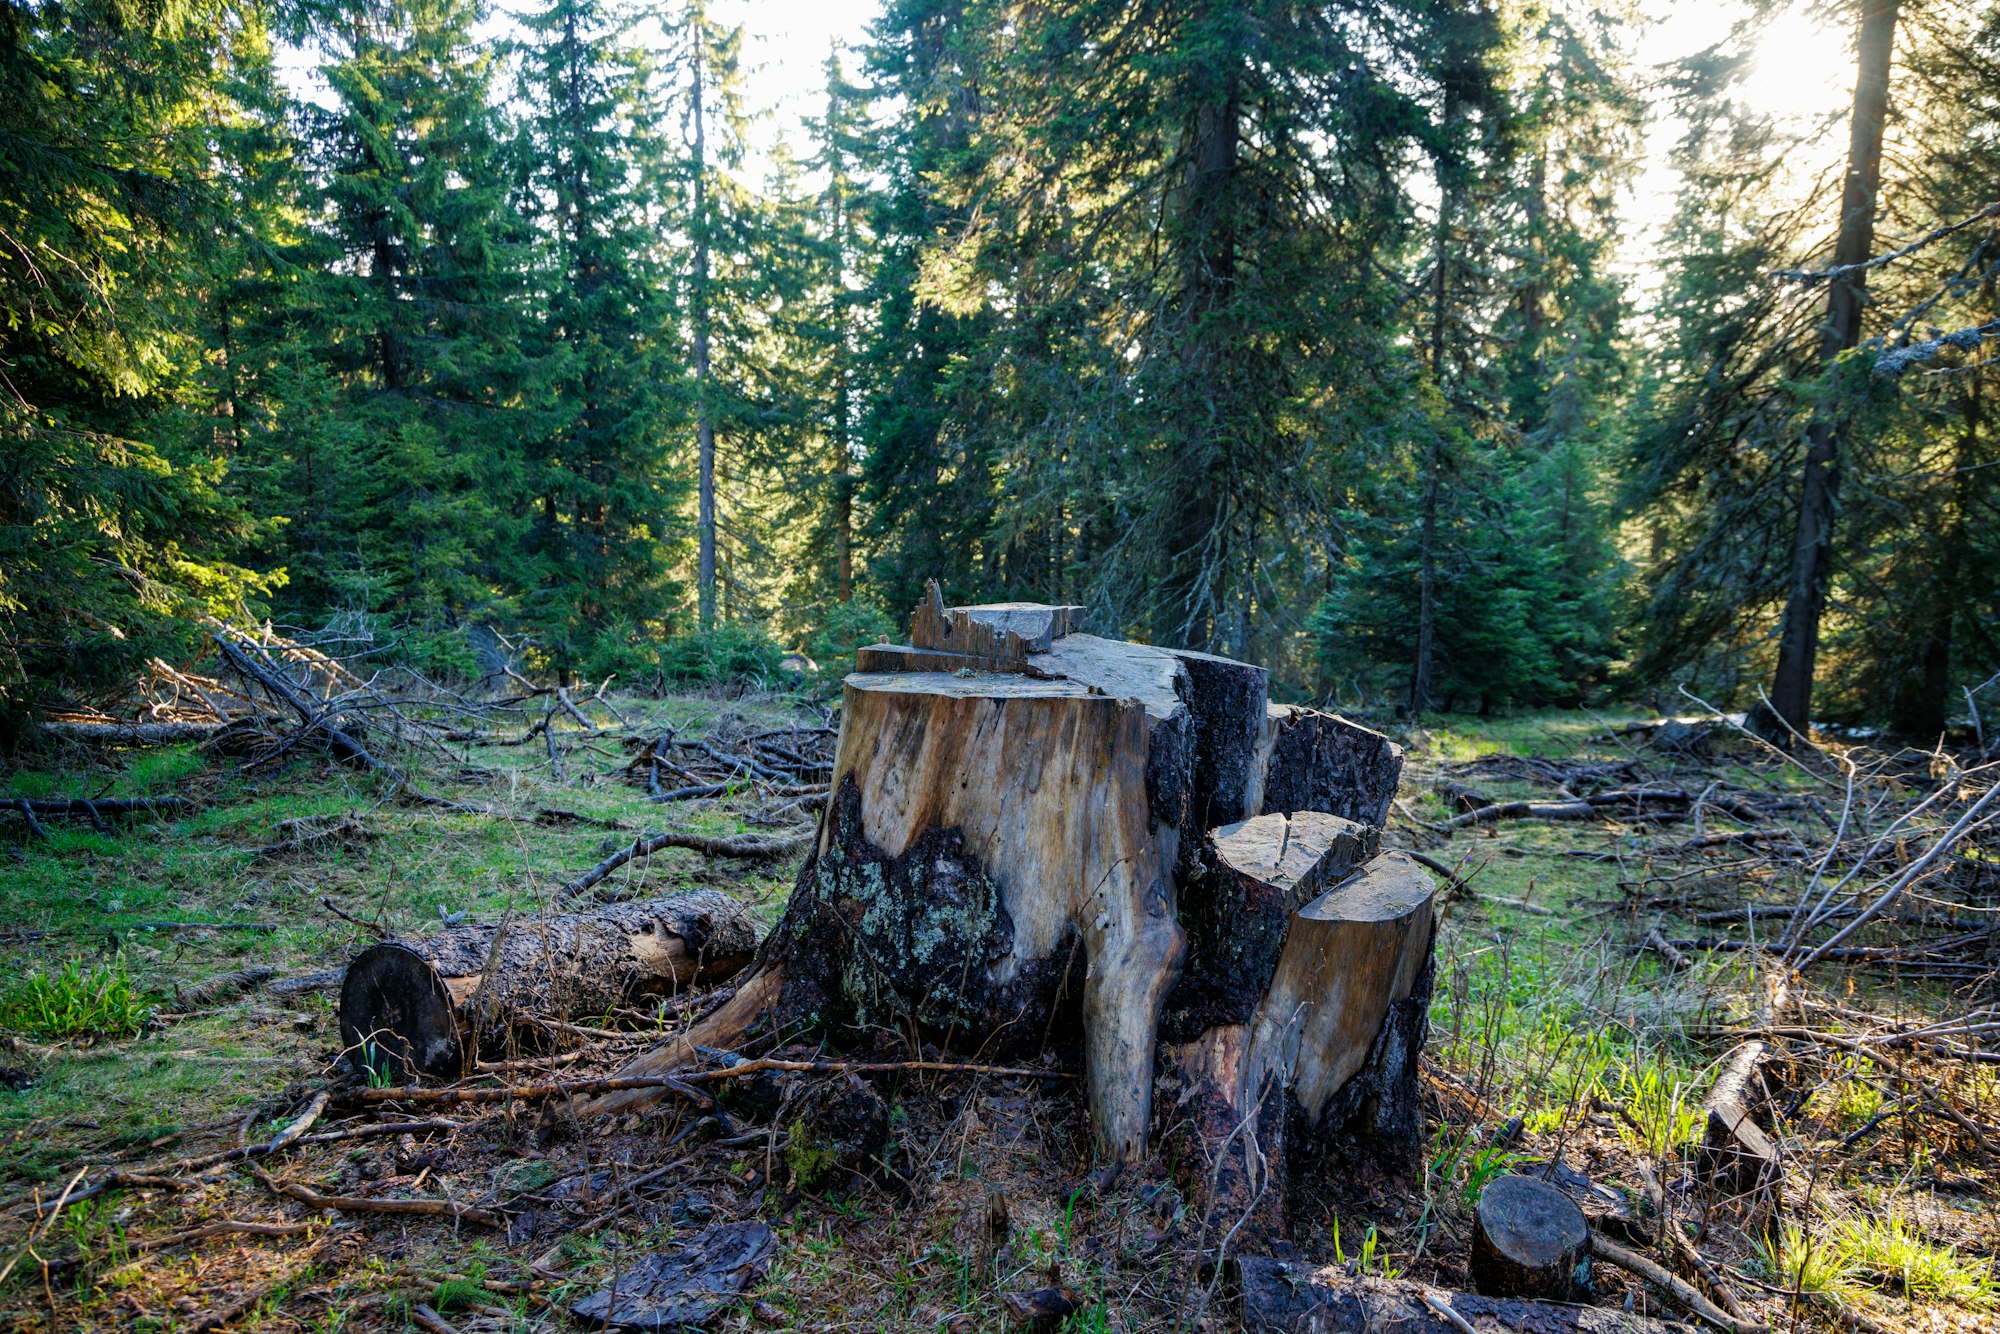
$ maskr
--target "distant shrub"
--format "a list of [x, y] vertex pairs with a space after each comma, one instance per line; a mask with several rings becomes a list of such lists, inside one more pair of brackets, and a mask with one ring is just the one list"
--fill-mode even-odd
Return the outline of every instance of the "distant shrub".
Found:
[[145, 1014], [121, 953], [109, 962], [87, 968], [72, 960], [54, 975], [35, 970], [0, 994], [0, 1027], [42, 1038], [63, 1039], [87, 1035], [122, 1037], [137, 1033], [144, 1024]]
[[577, 667], [581, 679], [592, 682], [615, 676], [622, 686], [629, 688], [651, 683], [663, 668], [663, 644], [669, 642], [660, 626], [619, 619], [611, 622], [590, 639]]
[[857, 598], [830, 606], [819, 626], [806, 639], [806, 651], [824, 677], [839, 677], [852, 670], [856, 651], [859, 647], [895, 639], [898, 624], [881, 605], [871, 600]]
[[669, 639], [661, 649], [660, 667], [669, 680], [710, 684], [774, 681], [784, 652], [763, 628], [726, 621], [706, 631], [685, 632]]

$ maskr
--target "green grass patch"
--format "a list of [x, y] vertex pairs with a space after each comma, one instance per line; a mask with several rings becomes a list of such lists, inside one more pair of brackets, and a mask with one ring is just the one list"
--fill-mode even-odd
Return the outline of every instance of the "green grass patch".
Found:
[[132, 982], [123, 952], [106, 963], [87, 966], [73, 959], [54, 972], [32, 972], [0, 994], [0, 1027], [39, 1038], [60, 1040], [87, 1036], [126, 1037], [141, 1031], [147, 1010]]
[[1902, 1292], [1914, 1301], [1982, 1310], [2000, 1309], [2000, 1291], [1990, 1261], [1963, 1254], [1955, 1248], [1931, 1242], [1899, 1215], [1861, 1216], [1848, 1219], [1837, 1229], [1835, 1248], [1854, 1273], [1868, 1276]]

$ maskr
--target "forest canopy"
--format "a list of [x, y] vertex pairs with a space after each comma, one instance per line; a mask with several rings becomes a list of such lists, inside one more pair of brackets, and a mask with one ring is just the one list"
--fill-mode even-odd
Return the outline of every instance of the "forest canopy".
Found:
[[[933, 578], [951, 599], [1081, 603], [1090, 629], [1272, 663], [1284, 690], [1377, 712], [1489, 708], [1653, 691], [1936, 737], [2000, 671], [2000, 427], [1993, 421], [2000, 309], [2000, 9], [1963, 0], [1839, 0], [1803, 12], [1842, 38], [1816, 80], [1842, 92], [1823, 108], [1773, 106], [1756, 53], [1793, 10], [1762, 0], [1715, 6], [1711, 35], [1685, 59], [1648, 60], [1654, 6], [1618, 0], [1059, 0], [885, 0], [861, 41], [827, 56], [813, 114], [790, 136], [747, 110], [745, 35], [700, 4], [533, 0], [502, 23], [477, 0], [0, 0], [0, 736], [43, 708], [118, 689], [147, 658], [188, 653], [214, 617], [342, 626], [438, 673], [469, 676], [497, 636], [557, 676], [651, 681], [773, 671], [781, 648], [830, 662], [889, 630]], [[1665, 219], [1636, 219], [1640, 173], [1664, 167], [1673, 181]]]

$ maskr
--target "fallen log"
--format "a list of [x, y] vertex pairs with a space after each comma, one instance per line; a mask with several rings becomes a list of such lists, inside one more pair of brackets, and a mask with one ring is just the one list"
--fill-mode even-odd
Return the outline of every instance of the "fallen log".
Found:
[[12, 809], [19, 813], [31, 834], [45, 840], [48, 834], [38, 819], [42, 817], [87, 817], [99, 832], [109, 832], [109, 826], [104, 817], [113, 815], [170, 814], [185, 810], [186, 804], [178, 798], [107, 798], [94, 800], [80, 799], [33, 799], [16, 797], [0, 799], [0, 809]]
[[[1706, 1122], [1701, 1160], [1708, 1171], [1746, 1189], [1777, 1180], [1782, 1167], [1778, 1148], [1758, 1119], [1768, 1104], [1762, 1069], [1769, 1053], [1766, 1044], [1756, 1037], [1740, 1043], [1726, 1058], [1718, 1078], [1703, 1101]], [[1760, 981], [1758, 1027], [1766, 1030], [1784, 1014], [1789, 998], [1788, 984], [1781, 974], [1768, 981]]]
[[702, 890], [649, 901], [604, 905], [585, 912], [522, 919], [497, 927], [466, 925], [426, 937], [380, 942], [355, 957], [344, 975], [337, 1013], [348, 1058], [378, 1078], [461, 1077], [479, 1055], [505, 1054], [520, 1041], [530, 1020], [596, 1016], [643, 996], [665, 994], [731, 975], [751, 960], [756, 932], [739, 903], [716, 891]]
[[214, 977], [184, 988], [176, 988], [174, 1009], [187, 1013], [235, 996], [262, 985], [273, 976], [274, 970], [268, 966], [252, 966]]
[[178, 797], [154, 798], [44, 799], [14, 798], [10, 803], [19, 809], [25, 806], [41, 816], [80, 816], [95, 817], [108, 815], [177, 813], [185, 808], [186, 803]]
[[313, 1208], [342, 1212], [444, 1217], [457, 1222], [468, 1222], [495, 1229], [505, 1229], [508, 1220], [491, 1211], [468, 1205], [460, 1205], [448, 1199], [420, 1199], [372, 1198], [326, 1195], [300, 1183], [279, 1181], [263, 1169], [254, 1165], [246, 1169], [273, 1193], [292, 1198]]
[[104, 721], [53, 721], [42, 723], [40, 731], [54, 736], [112, 746], [149, 746], [208, 740], [226, 730], [228, 724], [222, 721], [193, 722], [124, 723]]
[[632, 861], [669, 848], [681, 848], [712, 856], [748, 859], [782, 859], [804, 851], [811, 841], [812, 831], [810, 826], [771, 835], [722, 838], [673, 832], [642, 836], [629, 845], [610, 855], [582, 875], [564, 885], [558, 892], [559, 899], [567, 901], [585, 893], [621, 867]]
[[1547, 802], [1524, 800], [1500, 801], [1463, 811], [1443, 822], [1446, 829], [1456, 829], [1514, 819], [1561, 821], [1599, 819], [1623, 807], [1627, 813], [1640, 816], [1679, 815], [1698, 803], [1745, 822], [1759, 822], [1765, 813], [1746, 798], [1734, 795], [1706, 795], [1682, 789], [1633, 788], [1608, 791], [1563, 801]]
[[1306, 1264], [1246, 1255], [1237, 1262], [1241, 1323], [1250, 1334], [1453, 1334], [1516, 1334], [1520, 1331], [1554, 1331], [1563, 1334], [1686, 1334], [1686, 1326], [1617, 1310], [1539, 1300], [1497, 1297], [1446, 1291], [1419, 1282], [1352, 1275], [1344, 1264], [1319, 1268]]
[[[1170, 1093], [1279, 1119], [1309, 1142], [1394, 1135], [1416, 1125], [1415, 1071], [1430, 981], [1431, 887], [1422, 870], [1398, 854], [1371, 858], [1401, 768], [1401, 751], [1378, 734], [1328, 714], [1270, 707], [1260, 667], [1064, 631], [1069, 612], [1020, 606], [944, 608], [934, 591], [916, 613], [912, 645], [863, 654], [863, 666], [934, 665], [927, 653], [967, 660], [955, 670], [869, 670], [846, 678], [831, 798], [783, 916], [729, 1001], [620, 1071], [624, 1077], [659, 1076], [690, 1064], [701, 1047], [746, 1050], [779, 1034], [814, 1029], [838, 1039], [889, 1028], [998, 1058], [1079, 1051], [1097, 1162], [1107, 1171], [1144, 1153], [1151, 1127], [1158, 1049], [1193, 1046]], [[664, 1096], [654, 1087], [623, 1090], [587, 1103], [585, 1111], [627, 1110]], [[1209, 1136], [1195, 1162], [1234, 1152]]]
[[1768, 1052], [1764, 1042], [1752, 1038], [1733, 1049], [1703, 1102], [1705, 1125], [1702, 1160], [1709, 1172], [1747, 1187], [1776, 1179], [1781, 1166], [1777, 1146], [1756, 1119], [1767, 1100], [1760, 1070]]

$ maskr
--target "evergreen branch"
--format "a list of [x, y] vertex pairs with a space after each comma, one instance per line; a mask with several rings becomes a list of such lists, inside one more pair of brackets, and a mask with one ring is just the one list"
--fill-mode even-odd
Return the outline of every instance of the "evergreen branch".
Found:
[[1794, 269], [1773, 271], [1772, 277], [1810, 283], [1830, 281], [1890, 264], [1989, 218], [2000, 216], [2000, 201], [1995, 201], [1962, 220], [1940, 227], [1899, 249], [1856, 263], [1836, 266], [1825, 270], [1810, 270]]
[[1877, 378], [1899, 375], [1913, 366], [1930, 361], [1946, 349], [1970, 350], [1989, 339], [2000, 339], [2000, 318], [1982, 325], [1970, 327], [1885, 352], [1878, 356], [1871, 372]]

